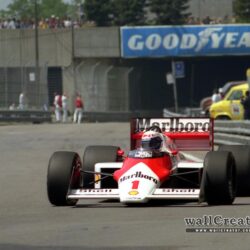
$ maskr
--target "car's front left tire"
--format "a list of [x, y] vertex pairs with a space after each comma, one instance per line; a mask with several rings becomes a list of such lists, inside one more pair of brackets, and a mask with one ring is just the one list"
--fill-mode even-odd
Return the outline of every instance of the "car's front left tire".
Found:
[[236, 192], [236, 180], [235, 165], [235, 161], [233, 156], [231, 152], [223, 151], [211, 151], [213, 152], [208, 152], [204, 160], [204, 167], [202, 179], [202, 183], [204, 190], [205, 199], [209, 205], [225, 205], [232, 204], [235, 198]]

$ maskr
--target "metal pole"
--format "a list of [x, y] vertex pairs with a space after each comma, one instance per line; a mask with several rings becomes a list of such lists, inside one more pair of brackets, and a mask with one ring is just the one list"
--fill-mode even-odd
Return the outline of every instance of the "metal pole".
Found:
[[5, 75], [5, 107], [8, 108], [8, 93], [9, 95], [8, 90], [8, 69], [6, 65], [4, 69]]
[[40, 103], [40, 79], [39, 62], [39, 47], [38, 30], [38, 9], [37, 0], [35, 0], [35, 76], [37, 77], [35, 77], [37, 89], [37, 99], [36, 97], [37, 103], [37, 108], [39, 107]]
[[176, 77], [175, 70], [175, 64], [173, 60], [172, 61], [172, 72], [174, 81], [173, 86], [174, 101], [175, 107], [175, 111], [177, 114], [178, 110], [178, 106], [177, 91]]
[[195, 70], [195, 66], [193, 62], [191, 65], [191, 81], [190, 96], [190, 107], [193, 107], [194, 103], [193, 99], [194, 97], [194, 84]]

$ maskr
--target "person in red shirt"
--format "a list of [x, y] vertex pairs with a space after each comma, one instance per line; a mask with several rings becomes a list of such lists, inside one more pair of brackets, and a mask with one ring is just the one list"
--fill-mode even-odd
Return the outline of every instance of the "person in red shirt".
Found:
[[75, 100], [75, 109], [73, 118], [73, 122], [76, 123], [80, 124], [82, 119], [82, 117], [83, 107], [84, 107], [82, 99], [80, 95], [78, 95]]

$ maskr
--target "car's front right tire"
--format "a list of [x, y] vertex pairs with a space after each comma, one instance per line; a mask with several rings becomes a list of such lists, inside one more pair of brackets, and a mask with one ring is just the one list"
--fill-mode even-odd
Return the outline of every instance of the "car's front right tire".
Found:
[[81, 160], [78, 154], [74, 152], [60, 151], [53, 153], [49, 161], [48, 169], [47, 174], [47, 192], [50, 203], [56, 206], [71, 206], [76, 204], [78, 200], [71, 200], [67, 199], [67, 194], [70, 189], [74, 189], [79, 188], [80, 184], [81, 168]]

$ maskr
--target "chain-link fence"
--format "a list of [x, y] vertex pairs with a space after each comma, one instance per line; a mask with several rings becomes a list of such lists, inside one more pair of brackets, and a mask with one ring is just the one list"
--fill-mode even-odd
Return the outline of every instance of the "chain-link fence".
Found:
[[[43, 66], [39, 70], [37, 75], [36, 72], [35, 67], [4, 67], [0, 68], [0, 108], [8, 109], [10, 108], [15, 109], [19, 109], [19, 97], [22, 92], [24, 95], [24, 109], [45, 109], [48, 105], [48, 99], [47, 76], [47, 66]], [[38, 75], [38, 77], [35, 76]]]
[[104, 61], [94, 61], [88, 60], [82, 62], [77, 66], [75, 72], [76, 76], [75, 83], [76, 81], [75, 92], [82, 95], [85, 102], [85, 111], [129, 111], [129, 88], [128, 90], [129, 82], [129, 73], [134, 69], [132, 68], [119, 66], [108, 63]]

